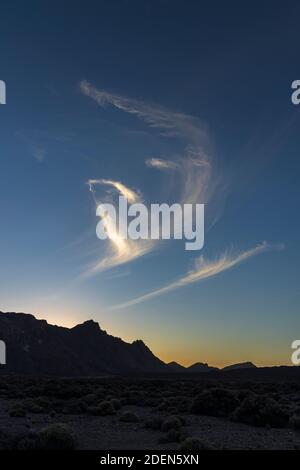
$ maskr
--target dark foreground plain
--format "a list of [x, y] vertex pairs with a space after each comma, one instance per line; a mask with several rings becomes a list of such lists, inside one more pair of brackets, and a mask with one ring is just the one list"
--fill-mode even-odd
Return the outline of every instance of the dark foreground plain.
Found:
[[264, 381], [257, 374], [247, 379], [244, 371], [223, 374], [213, 374], [209, 376], [181, 377], [118, 378], [114, 377], [73, 379], [47, 378], [42, 379], [7, 377], [0, 377], [0, 449], [46, 449], [133, 450], [166, 450], [253, 449], [300, 449], [300, 388], [299, 369], [289, 368], [274, 369]]

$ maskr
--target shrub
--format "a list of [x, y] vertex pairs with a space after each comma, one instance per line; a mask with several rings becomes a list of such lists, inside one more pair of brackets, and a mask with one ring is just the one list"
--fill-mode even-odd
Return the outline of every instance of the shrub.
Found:
[[265, 396], [252, 394], [251, 396], [247, 397], [235, 411], [231, 417], [235, 421], [241, 422], [255, 426], [284, 427], [288, 423], [289, 417], [288, 413], [274, 400]]
[[38, 441], [38, 448], [46, 450], [71, 450], [75, 449], [76, 445], [76, 440], [72, 430], [70, 427], [64, 424], [56, 423], [57, 424], [52, 424], [46, 427], [40, 431]]
[[191, 408], [191, 413], [198, 414], [213, 416], [227, 416], [234, 411], [239, 404], [239, 400], [237, 399], [236, 395], [233, 391], [219, 388], [211, 388], [211, 389], [202, 391], [193, 401]]
[[170, 416], [164, 420], [161, 426], [161, 430], [165, 432], [167, 432], [171, 430], [178, 430], [182, 425], [181, 419], [176, 416]]
[[51, 407], [51, 402], [45, 397], [40, 396], [40, 397], [26, 399], [23, 403], [25, 408], [29, 412], [38, 414], [39, 413], [46, 413], [50, 411]]
[[190, 451], [197, 450], [195, 451], [204, 450], [213, 450], [214, 448], [211, 444], [206, 441], [191, 437], [186, 439], [180, 444], [179, 449], [185, 451]]
[[37, 448], [37, 444], [38, 434], [32, 431], [30, 431], [26, 434], [20, 435], [15, 438], [12, 444], [12, 449], [19, 450], [34, 450]]
[[300, 429], [300, 416], [298, 415], [294, 415], [292, 416], [291, 416], [290, 420], [290, 424], [293, 429], [294, 427], [294, 429], [299, 431]]
[[140, 419], [135, 413], [131, 412], [126, 412], [122, 414], [120, 418], [120, 421], [130, 423], [135, 423], [140, 422]]
[[41, 396], [39, 397], [37, 397], [34, 401], [35, 405], [40, 407], [47, 412], [51, 407], [51, 402], [47, 397]]

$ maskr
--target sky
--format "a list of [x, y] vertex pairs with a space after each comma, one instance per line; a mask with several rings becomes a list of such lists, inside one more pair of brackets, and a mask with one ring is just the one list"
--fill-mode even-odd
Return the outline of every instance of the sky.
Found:
[[[259, 365], [290, 364], [291, 344], [300, 334], [299, 245], [299, 189], [300, 107], [291, 103], [291, 83], [300, 77], [299, 52], [299, 3], [295, 1], [277, 2], [266, 1], [242, 3], [156, 0], [152, 1], [42, 1], [27, 1], [13, 1], [1, 6], [0, 57], [0, 79], [6, 82], [6, 105], [0, 105], [0, 300], [0, 310], [28, 312], [51, 323], [70, 327], [93, 317], [104, 330], [129, 342], [140, 337], [158, 357], [167, 362], [174, 360], [185, 365], [198, 361], [220, 366], [250, 360]], [[96, 238], [96, 206], [99, 201], [114, 199], [125, 191], [137, 202], [154, 203], [191, 202], [205, 204], [205, 241], [202, 251], [185, 251], [183, 240], [148, 242], [127, 242], [121, 246]]]

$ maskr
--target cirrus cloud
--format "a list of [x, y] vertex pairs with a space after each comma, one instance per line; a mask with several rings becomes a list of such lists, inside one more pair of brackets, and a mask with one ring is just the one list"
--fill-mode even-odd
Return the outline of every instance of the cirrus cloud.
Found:
[[[208, 207], [212, 213], [210, 227], [218, 220], [225, 197], [226, 187], [222, 173], [218, 170], [213, 154], [207, 129], [199, 119], [183, 113], [174, 112], [157, 105], [150, 104], [99, 89], [86, 81], [81, 81], [80, 87], [83, 94], [89, 97], [101, 106], [111, 105], [124, 112], [134, 115], [146, 123], [149, 127], [160, 131], [160, 135], [184, 142], [184, 147], [181, 152], [176, 153], [173, 159], [150, 158], [146, 160], [146, 166], [167, 172], [176, 170], [175, 175], [180, 181], [175, 184], [180, 193], [175, 197], [183, 204], [210, 203]], [[282, 249], [283, 245], [273, 245], [265, 242], [251, 249], [234, 256], [227, 250], [217, 259], [210, 261], [201, 256], [196, 259], [194, 268], [177, 280], [155, 290], [118, 305], [112, 308], [123, 308], [143, 302], [185, 286], [213, 277], [259, 254], [272, 250]], [[143, 248], [139, 241], [126, 241], [114, 246], [112, 256], [99, 261], [93, 271], [97, 271], [128, 262], [154, 249], [154, 244], [149, 241], [149, 245]], [[92, 184], [99, 184], [111, 186], [123, 195], [128, 194], [131, 201], [135, 202], [138, 193], [133, 192], [122, 183], [111, 180], [90, 180], [90, 189]]]
[[176, 289], [186, 287], [187, 285], [202, 281], [209, 278], [214, 277], [223, 272], [228, 270], [253, 257], [265, 252], [275, 250], [281, 250], [285, 247], [281, 244], [273, 245], [263, 241], [263, 243], [253, 248], [234, 256], [227, 251], [221, 255], [218, 259], [210, 261], [206, 260], [202, 255], [195, 260], [194, 268], [177, 280], [157, 289], [143, 295], [130, 300], [118, 305], [111, 307], [113, 309], [120, 309], [135, 305], [149, 300], [155, 297], [166, 294]]

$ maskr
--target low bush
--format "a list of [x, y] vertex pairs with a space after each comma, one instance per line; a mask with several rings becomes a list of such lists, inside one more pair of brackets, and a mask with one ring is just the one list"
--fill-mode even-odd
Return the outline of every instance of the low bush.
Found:
[[212, 416], [229, 416], [237, 407], [240, 403], [234, 391], [220, 388], [212, 388], [207, 390], [202, 391], [199, 395], [195, 397], [192, 403], [191, 410], [190, 408], [191, 413]]
[[241, 422], [255, 426], [263, 426], [278, 427], [278, 428], [286, 426], [289, 420], [289, 416], [286, 410], [274, 400], [266, 396], [253, 394], [245, 399], [240, 406], [236, 409], [232, 415], [232, 419], [235, 421]]
[[300, 415], [295, 415], [291, 416], [290, 420], [290, 424], [292, 428], [298, 431], [300, 430]]
[[38, 447], [38, 435], [37, 433], [33, 431], [29, 431], [27, 434], [23, 434], [16, 436], [13, 440], [11, 448], [13, 450], [36, 450]]
[[52, 424], [46, 427], [40, 431], [38, 438], [38, 448], [46, 450], [72, 450], [76, 448], [76, 439], [72, 430], [70, 427], [64, 424], [56, 423], [58, 424]]
[[167, 418], [162, 422], [161, 429], [163, 432], [167, 432], [171, 430], [177, 430], [181, 428], [182, 424], [182, 422], [179, 417], [175, 416], [170, 416]]

